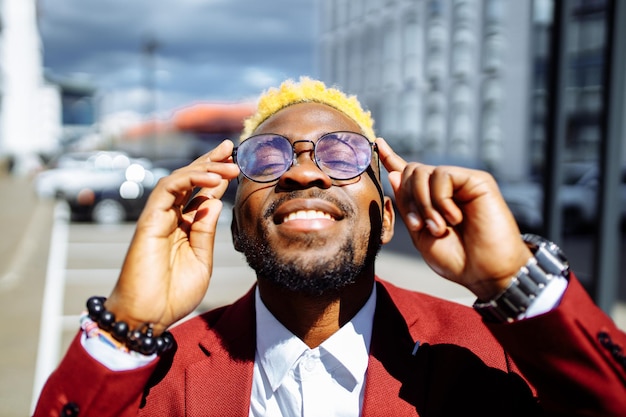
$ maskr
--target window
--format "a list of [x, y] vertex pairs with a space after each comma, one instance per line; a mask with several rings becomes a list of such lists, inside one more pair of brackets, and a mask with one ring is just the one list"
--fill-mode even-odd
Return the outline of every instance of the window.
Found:
[[505, 5], [503, 0], [486, 0], [485, 9], [485, 19], [488, 24], [500, 24], [504, 20], [505, 12]]
[[415, 16], [411, 16], [406, 22], [403, 28], [402, 44], [403, 50], [403, 75], [404, 79], [407, 84], [414, 84], [417, 82], [419, 75], [419, 64], [421, 60], [421, 52], [420, 48], [421, 44], [419, 26]]
[[383, 34], [383, 81], [384, 85], [392, 85], [397, 84], [400, 80], [400, 51], [399, 32], [397, 26], [392, 22], [388, 22], [385, 26], [386, 29]]
[[361, 88], [362, 79], [361, 81], [362, 68], [361, 61], [363, 56], [361, 50], [361, 45], [358, 38], [355, 36], [348, 41], [348, 73], [347, 86], [349, 91], [356, 92]]
[[472, 55], [473, 35], [466, 29], [460, 29], [462, 30], [457, 30], [454, 36], [454, 41], [452, 49], [452, 59], [453, 71], [456, 76], [467, 76], [471, 73], [472, 65]]
[[414, 135], [421, 131], [421, 120], [422, 116], [421, 111], [421, 105], [419, 95], [417, 91], [406, 91], [402, 98], [401, 110], [402, 114], [401, 126], [402, 134], [409, 135]]
[[484, 42], [483, 69], [487, 71], [498, 71], [502, 66], [502, 62], [504, 47], [504, 38], [500, 34], [494, 33], [489, 35], [488, 35]]

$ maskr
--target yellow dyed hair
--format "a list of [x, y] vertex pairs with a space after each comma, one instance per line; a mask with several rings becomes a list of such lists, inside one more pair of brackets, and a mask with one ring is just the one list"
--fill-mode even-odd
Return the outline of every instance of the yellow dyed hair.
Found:
[[374, 122], [369, 111], [364, 111], [356, 96], [348, 96], [337, 89], [327, 87], [323, 82], [306, 77], [301, 77], [299, 81], [286, 80], [277, 88], [271, 88], [261, 95], [259, 99], [256, 112], [244, 121], [244, 127], [240, 140], [244, 140], [251, 136], [256, 128], [267, 119], [282, 109], [291, 105], [300, 103], [313, 102], [324, 104], [339, 110], [359, 125], [362, 134], [373, 142], [376, 138], [373, 128]]

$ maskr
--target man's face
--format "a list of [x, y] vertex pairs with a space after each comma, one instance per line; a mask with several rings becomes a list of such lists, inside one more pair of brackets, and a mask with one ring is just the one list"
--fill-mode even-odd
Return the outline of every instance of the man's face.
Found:
[[[390, 202], [382, 203], [373, 167], [360, 176], [351, 180], [335, 181], [317, 167], [312, 158], [312, 144], [299, 142], [296, 146], [297, 159], [292, 167], [276, 181], [271, 183], [257, 183], [241, 177], [234, 210], [233, 235], [236, 248], [243, 252], [260, 280], [267, 280], [288, 289], [314, 295], [340, 289], [353, 282], [359, 276], [365, 274], [373, 275], [373, 262], [381, 243], [385, 243], [392, 237], [393, 213]], [[306, 140], [317, 142], [318, 138], [329, 132], [344, 131], [360, 132], [358, 125], [342, 113], [326, 105], [314, 103], [301, 103], [283, 109], [262, 123], [254, 133], [274, 133], [287, 137], [292, 142]]]

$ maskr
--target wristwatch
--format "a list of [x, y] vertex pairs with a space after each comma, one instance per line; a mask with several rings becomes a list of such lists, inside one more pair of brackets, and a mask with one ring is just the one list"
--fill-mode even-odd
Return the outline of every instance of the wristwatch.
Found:
[[511, 284], [501, 293], [492, 300], [485, 302], [478, 300], [473, 305], [474, 309], [482, 315], [485, 320], [492, 322], [511, 322], [520, 317], [546, 287], [549, 282], [555, 277], [560, 276], [568, 278], [570, 266], [564, 254], [556, 244], [534, 234], [523, 234], [522, 238], [534, 255], [518, 272], [513, 278]]

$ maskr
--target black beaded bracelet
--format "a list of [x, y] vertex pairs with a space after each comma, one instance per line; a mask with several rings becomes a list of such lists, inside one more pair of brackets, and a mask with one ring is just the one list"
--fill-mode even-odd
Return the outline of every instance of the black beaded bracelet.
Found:
[[166, 331], [157, 337], [153, 336], [152, 324], [147, 324], [139, 329], [131, 330], [126, 322], [122, 321], [116, 321], [115, 315], [104, 308], [105, 297], [93, 296], [88, 299], [86, 305], [89, 317], [97, 324], [99, 328], [108, 332], [118, 341], [126, 345], [129, 349], [146, 355], [150, 355], [155, 353], [160, 354], [170, 349], [173, 345], [173, 337], [170, 332]]

